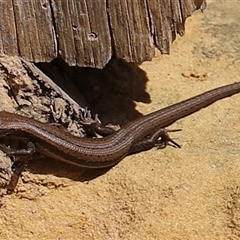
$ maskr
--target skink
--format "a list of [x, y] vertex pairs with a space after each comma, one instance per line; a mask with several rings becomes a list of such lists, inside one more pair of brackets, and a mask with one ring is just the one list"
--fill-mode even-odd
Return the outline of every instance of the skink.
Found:
[[81, 138], [74, 136], [58, 127], [19, 115], [7, 112], [0, 112], [0, 136], [15, 136], [27, 139], [34, 144], [36, 151], [56, 159], [88, 168], [102, 168], [112, 166], [116, 164], [126, 156], [133, 153], [147, 150], [155, 146], [159, 143], [160, 137], [165, 141], [172, 140], [167, 136], [165, 128], [177, 120], [193, 113], [213, 103], [218, 100], [225, 98], [240, 92], [240, 82], [232, 84], [220, 87], [206, 92], [149, 114], [141, 117], [131, 122], [119, 130], [110, 135], [103, 138]]

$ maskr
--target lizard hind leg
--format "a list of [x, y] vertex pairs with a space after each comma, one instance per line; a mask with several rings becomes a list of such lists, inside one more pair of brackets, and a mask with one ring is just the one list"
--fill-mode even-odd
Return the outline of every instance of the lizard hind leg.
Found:
[[168, 145], [170, 145], [174, 147], [181, 148], [181, 146], [170, 137], [168, 133], [170, 132], [174, 132], [181, 131], [181, 129], [177, 129], [169, 130], [164, 128], [160, 128], [155, 132], [151, 134], [145, 138], [133, 144], [133, 145], [130, 150], [130, 154], [138, 153], [138, 152], [150, 150], [151, 148], [156, 147], [159, 149], [163, 149], [164, 148]]

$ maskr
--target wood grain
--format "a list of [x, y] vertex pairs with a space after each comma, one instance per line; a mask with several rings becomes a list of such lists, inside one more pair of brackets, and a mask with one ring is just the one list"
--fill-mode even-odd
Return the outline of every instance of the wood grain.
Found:
[[2, 0], [0, 3], [0, 54], [4, 54], [12, 56], [16, 55], [20, 56], [26, 60], [36, 62], [48, 62], [57, 57], [60, 57], [64, 60], [71, 66], [86, 66], [90, 67], [103, 68], [113, 55], [129, 62], [141, 63], [146, 60], [151, 60], [154, 54], [155, 48], [157, 48], [163, 53], [169, 53], [170, 47], [177, 34], [184, 35], [184, 21], [197, 9], [204, 9], [206, 4], [205, 0], [122, 0], [116, 1], [100, 0], [13, 0]]

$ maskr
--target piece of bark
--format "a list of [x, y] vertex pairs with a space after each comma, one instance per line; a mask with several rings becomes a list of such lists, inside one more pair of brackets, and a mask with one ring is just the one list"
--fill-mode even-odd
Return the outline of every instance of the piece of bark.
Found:
[[[8, 105], [2, 105], [1, 110], [4, 110], [13, 112], [17, 111], [18, 114], [22, 114], [29, 117], [32, 117], [38, 120], [49, 122], [58, 123], [70, 128], [71, 132], [79, 136], [83, 136], [82, 131], [82, 126], [79, 121], [81, 112], [84, 110], [87, 104], [79, 91], [76, 88], [72, 86], [70, 81], [68, 81], [62, 76], [60, 74], [56, 75], [56, 71], [52, 68], [53, 71], [58, 80], [58, 84], [63, 85], [61, 87], [55, 83], [38, 68], [33, 64], [22, 59], [14, 57], [0, 57], [1, 82], [9, 97], [5, 96], [11, 101]], [[66, 91], [73, 93], [74, 96], [69, 96]], [[65, 88], [66, 92], [62, 89]]]

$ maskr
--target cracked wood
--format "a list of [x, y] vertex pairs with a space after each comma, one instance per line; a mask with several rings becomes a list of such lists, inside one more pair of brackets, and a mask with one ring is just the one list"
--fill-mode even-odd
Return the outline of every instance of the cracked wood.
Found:
[[12, 56], [17, 55], [22, 57], [26, 60], [36, 62], [49, 62], [55, 58], [60, 57], [73, 67], [73, 65], [103, 68], [113, 55], [124, 59], [128, 62], [133, 62], [140, 63], [146, 60], [151, 60], [154, 54], [155, 47], [159, 49], [162, 53], [169, 53], [171, 43], [175, 38], [177, 33], [184, 35], [184, 25], [185, 19], [191, 15], [193, 11], [200, 8], [203, 9], [206, 3], [205, 0], [134, 0], [121, 0], [117, 1], [101, 0], [16, 0], [2, 0], [0, 3], [0, 54], [4, 54]]

